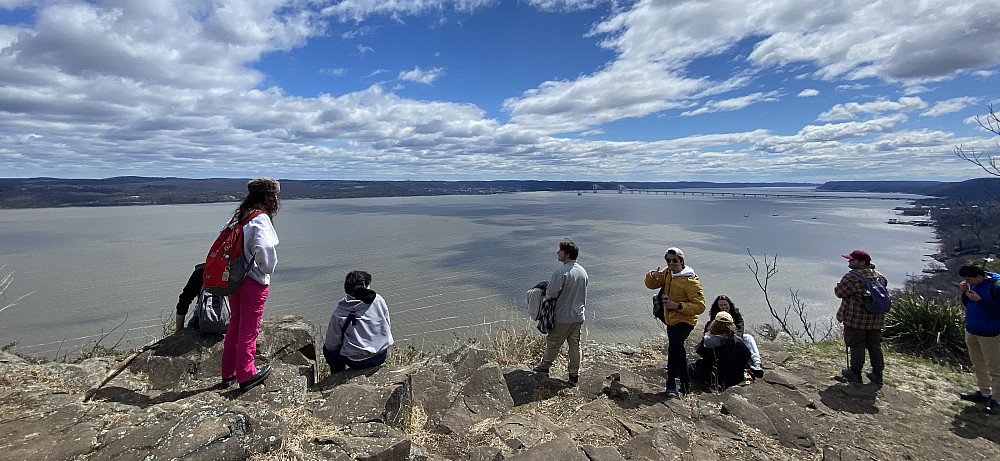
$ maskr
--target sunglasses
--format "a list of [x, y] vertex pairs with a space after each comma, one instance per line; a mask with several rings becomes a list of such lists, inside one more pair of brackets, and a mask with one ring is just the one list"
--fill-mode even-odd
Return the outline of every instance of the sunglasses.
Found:
[[678, 263], [682, 261], [679, 259], [664, 258], [667, 263]]

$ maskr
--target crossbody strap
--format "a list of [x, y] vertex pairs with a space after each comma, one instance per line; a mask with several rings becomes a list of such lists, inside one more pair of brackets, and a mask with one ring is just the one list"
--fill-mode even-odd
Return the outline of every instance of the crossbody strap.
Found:
[[351, 325], [355, 325], [357, 323], [357, 319], [354, 313], [350, 312], [341, 328], [341, 350], [344, 345], [344, 338], [346, 331]]

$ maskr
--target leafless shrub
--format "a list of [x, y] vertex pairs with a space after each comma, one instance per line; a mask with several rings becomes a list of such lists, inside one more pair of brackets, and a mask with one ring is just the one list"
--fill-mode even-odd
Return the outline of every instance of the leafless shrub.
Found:
[[[966, 150], [961, 146], [955, 147], [955, 155], [960, 158], [976, 165], [983, 169], [988, 174], [994, 176], [1000, 176], [1000, 157], [973, 149]], [[975, 119], [984, 130], [1000, 136], [1000, 116], [996, 113], [992, 104], [989, 104], [989, 113], [985, 116], [976, 116]]]
[[17, 305], [22, 300], [35, 292], [32, 292], [22, 295], [11, 301], [6, 301], [7, 297], [7, 292], [11, 285], [14, 279], [13, 280], [14, 270], [6, 270], [6, 265], [0, 266], [0, 299], [5, 300], [0, 303], [0, 312]]
[[[782, 331], [794, 338], [806, 339], [810, 342], [817, 342], [822, 341], [830, 337], [834, 330], [834, 324], [832, 320], [822, 323], [818, 323], [810, 320], [806, 303], [799, 298], [797, 291], [789, 287], [790, 299], [788, 305], [780, 310], [774, 307], [769, 293], [771, 279], [775, 277], [778, 272], [777, 255], [772, 256], [770, 261], [765, 253], [760, 261], [753, 254], [748, 247], [747, 251], [753, 263], [747, 263], [747, 267], [754, 275], [756, 281], [764, 296], [765, 302], [773, 319], [777, 322], [777, 328], [769, 324], [768, 329]], [[777, 331], [775, 331], [772, 337], [777, 336]], [[798, 326], [794, 325], [797, 320]], [[791, 320], [789, 316], [794, 316]]]

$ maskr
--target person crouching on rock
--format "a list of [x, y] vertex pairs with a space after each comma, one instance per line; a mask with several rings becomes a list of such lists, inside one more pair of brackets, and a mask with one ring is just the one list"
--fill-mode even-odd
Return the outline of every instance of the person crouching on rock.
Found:
[[323, 348], [324, 356], [333, 374], [347, 368], [358, 369], [374, 367], [385, 363], [388, 355], [389, 348], [394, 342], [391, 332], [389, 311], [385, 300], [369, 287], [372, 279], [371, 274], [364, 271], [355, 270], [347, 274], [344, 285], [347, 296], [340, 300], [331, 317]]
[[708, 330], [696, 351], [701, 358], [690, 366], [689, 372], [691, 376], [704, 382], [720, 390], [735, 385], [741, 384], [746, 381], [746, 372], [750, 364], [751, 354], [749, 349], [738, 334], [733, 318], [728, 312], [717, 312], [714, 320], [709, 323]]
[[759, 349], [753, 336], [744, 332], [744, 320], [739, 309], [731, 299], [726, 295], [719, 295], [712, 304], [710, 310], [709, 321], [705, 327], [705, 333], [707, 334], [712, 321], [716, 319], [716, 315], [721, 312], [726, 312], [732, 317], [736, 330], [736, 334], [741, 337], [749, 350], [751, 355], [750, 370], [751, 374], [756, 378], [763, 378], [763, 371]]

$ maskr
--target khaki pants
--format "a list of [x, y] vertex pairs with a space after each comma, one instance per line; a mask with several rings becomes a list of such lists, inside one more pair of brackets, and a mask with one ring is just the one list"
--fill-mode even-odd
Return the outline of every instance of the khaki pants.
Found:
[[988, 337], [974, 335], [966, 331], [966, 340], [970, 359], [972, 363], [979, 391], [987, 396], [994, 391], [993, 398], [1000, 397], [1000, 360], [1000, 336]]
[[551, 367], [559, 352], [563, 342], [568, 342], [569, 353], [568, 354], [568, 375], [579, 375], [581, 359], [580, 346], [581, 328], [584, 322], [566, 323], [553, 322], [553, 328], [547, 336], [546, 345], [546, 349], [542, 361], [539, 365], [545, 368]]

